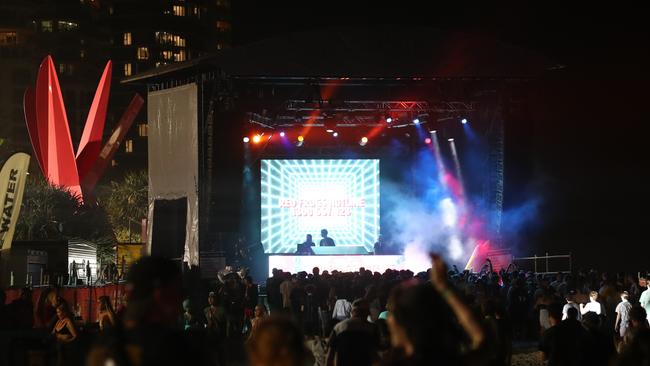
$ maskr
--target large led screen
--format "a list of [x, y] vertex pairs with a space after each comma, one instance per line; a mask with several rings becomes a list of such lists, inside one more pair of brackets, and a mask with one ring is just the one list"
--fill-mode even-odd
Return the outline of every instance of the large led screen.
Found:
[[323, 159], [301, 160], [261, 160], [261, 240], [266, 253], [295, 253], [299, 244], [304, 242], [307, 234], [311, 234], [316, 247], [320, 245], [322, 229], [328, 229], [328, 235], [334, 242], [334, 247], [327, 247], [313, 248], [314, 254], [319, 254], [321, 248], [328, 254], [365, 254], [372, 251], [380, 230], [380, 192], [379, 159], [339, 159], [333, 160]]

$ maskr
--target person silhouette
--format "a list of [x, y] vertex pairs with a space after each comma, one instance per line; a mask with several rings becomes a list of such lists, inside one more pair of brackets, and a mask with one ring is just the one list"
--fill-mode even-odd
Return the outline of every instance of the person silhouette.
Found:
[[329, 237], [328, 236], [328, 231], [327, 229], [323, 229], [322, 228], [321, 233], [322, 238], [320, 242], [320, 246], [335, 246], [335, 243], [333, 239]]

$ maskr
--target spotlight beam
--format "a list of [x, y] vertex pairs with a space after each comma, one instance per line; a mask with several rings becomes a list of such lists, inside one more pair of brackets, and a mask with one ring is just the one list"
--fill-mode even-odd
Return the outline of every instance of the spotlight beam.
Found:
[[455, 142], [453, 138], [452, 137], [449, 141], [450, 147], [452, 154], [456, 174], [459, 185], [460, 191], [461, 196], [464, 197], [464, 180], [462, 174]]
[[439, 183], [443, 186], [445, 186], [445, 169], [441, 154], [440, 146], [436, 131], [431, 131], [431, 136], [434, 154], [436, 161], [438, 176]]

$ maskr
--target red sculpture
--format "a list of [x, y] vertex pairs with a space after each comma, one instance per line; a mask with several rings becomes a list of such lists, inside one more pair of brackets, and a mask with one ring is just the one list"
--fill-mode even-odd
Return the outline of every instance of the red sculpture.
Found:
[[[51, 56], [47, 56], [42, 62], [39, 69], [35, 91], [29, 88], [24, 92], [24, 107], [25, 119], [33, 149], [43, 174], [50, 184], [63, 187], [83, 201], [84, 195], [91, 196], [95, 184], [106, 168], [106, 160], [112, 158], [116, 150], [114, 146], [119, 145], [140, 109], [143, 103], [131, 103], [125, 115], [129, 118], [122, 118], [117, 129], [122, 131], [119, 135], [119, 141], [112, 141], [110, 146], [105, 146], [103, 156], [99, 159], [110, 91], [112, 64], [109, 60], [101, 78], [90, 109], [78, 149], [75, 155], [73, 148], [65, 107], [55, 67]], [[136, 94], [135, 99], [142, 101], [141, 97]], [[87, 179], [92, 170], [93, 179]], [[86, 181], [90, 184], [81, 184]]]

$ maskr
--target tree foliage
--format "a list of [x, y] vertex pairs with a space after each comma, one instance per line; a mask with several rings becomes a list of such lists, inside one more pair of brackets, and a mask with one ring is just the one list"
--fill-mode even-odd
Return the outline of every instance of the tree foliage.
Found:
[[127, 173], [121, 181], [111, 181], [109, 189], [102, 194], [103, 198], [101, 202], [107, 213], [118, 241], [121, 242], [141, 242], [141, 237], [140, 233], [141, 227], [141, 220], [146, 217], [147, 213], [148, 199], [148, 179], [147, 172], [143, 170]]
[[82, 204], [79, 199], [63, 188], [50, 185], [41, 177], [36, 175], [30, 175], [27, 180], [20, 213], [16, 228], [15, 239], [20, 240], [67, 240], [75, 238], [90, 242], [96, 245], [98, 250], [98, 257], [106, 259], [112, 255], [112, 248], [116, 240], [110, 223], [105, 212], [101, 206], [94, 204]]

